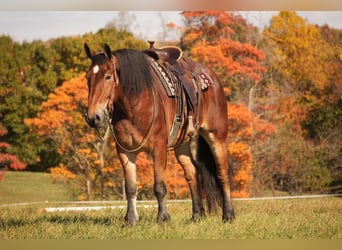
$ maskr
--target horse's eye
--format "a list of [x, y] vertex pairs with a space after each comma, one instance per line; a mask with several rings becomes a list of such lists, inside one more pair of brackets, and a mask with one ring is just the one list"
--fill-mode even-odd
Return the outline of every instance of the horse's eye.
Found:
[[112, 75], [108, 74], [105, 76], [105, 80], [108, 81], [112, 78]]

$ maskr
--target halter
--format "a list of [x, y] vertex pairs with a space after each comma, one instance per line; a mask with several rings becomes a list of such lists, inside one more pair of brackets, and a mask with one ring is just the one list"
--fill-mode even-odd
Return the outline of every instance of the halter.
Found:
[[[151, 123], [146, 134], [140, 144], [136, 148], [130, 149], [126, 147], [121, 143], [116, 135], [112, 125], [112, 121], [111, 117], [112, 117], [114, 97], [114, 92], [115, 88], [119, 85], [119, 81], [117, 73], [115, 69], [116, 69], [115, 61], [113, 60], [114, 82], [109, 98], [107, 106], [107, 108], [104, 112], [104, 116], [108, 125], [110, 129], [114, 140], [119, 147], [128, 153], [134, 153], [140, 150], [144, 147], [147, 142], [149, 137], [150, 137], [155, 120], [156, 114], [156, 109], [154, 108], [155, 100], [155, 95], [152, 87], [152, 90], [151, 88], [152, 98], [152, 104], [153, 114]], [[105, 134], [105, 136], [101, 136], [100, 132], [98, 128], [96, 128], [98, 134], [102, 142], [107, 138], [108, 134], [108, 127]]]

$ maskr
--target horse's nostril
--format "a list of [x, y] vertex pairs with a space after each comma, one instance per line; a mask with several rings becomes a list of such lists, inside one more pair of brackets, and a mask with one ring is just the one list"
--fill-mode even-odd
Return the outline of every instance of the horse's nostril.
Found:
[[95, 118], [96, 121], [100, 121], [101, 119], [102, 118], [98, 115], [96, 115]]

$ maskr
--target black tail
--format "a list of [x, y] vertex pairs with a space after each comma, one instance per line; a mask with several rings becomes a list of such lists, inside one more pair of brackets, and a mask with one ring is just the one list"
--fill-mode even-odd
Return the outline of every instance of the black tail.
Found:
[[201, 193], [203, 198], [207, 200], [208, 212], [214, 214], [218, 213], [220, 207], [222, 207], [222, 189], [219, 183], [217, 176], [216, 166], [215, 161], [213, 155], [209, 146], [203, 138], [199, 135], [198, 142], [196, 165]]

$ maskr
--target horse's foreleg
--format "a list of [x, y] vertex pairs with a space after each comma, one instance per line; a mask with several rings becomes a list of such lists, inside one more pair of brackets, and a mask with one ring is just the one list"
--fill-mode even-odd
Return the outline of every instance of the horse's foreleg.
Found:
[[123, 167], [125, 183], [125, 190], [127, 202], [127, 210], [126, 214], [125, 219], [128, 223], [134, 225], [139, 219], [139, 218], [136, 206], [137, 193], [136, 174], [136, 166], [135, 162], [136, 158], [136, 155], [132, 154], [119, 153], [119, 157], [121, 161]]
[[204, 209], [197, 178], [196, 169], [192, 162], [190, 155], [190, 148], [188, 144], [184, 144], [174, 150], [178, 161], [181, 165], [183, 168], [185, 176], [185, 178], [189, 186], [190, 191], [192, 200], [192, 220], [196, 221], [200, 219], [201, 217], [205, 216], [205, 211]]
[[158, 203], [158, 210], [157, 221], [160, 222], [165, 222], [170, 220], [170, 216], [167, 211], [167, 185], [166, 178], [167, 180], [166, 171], [166, 161], [167, 157], [166, 153], [166, 149], [164, 150], [155, 150], [154, 153], [153, 157], [154, 171], [154, 190]]

